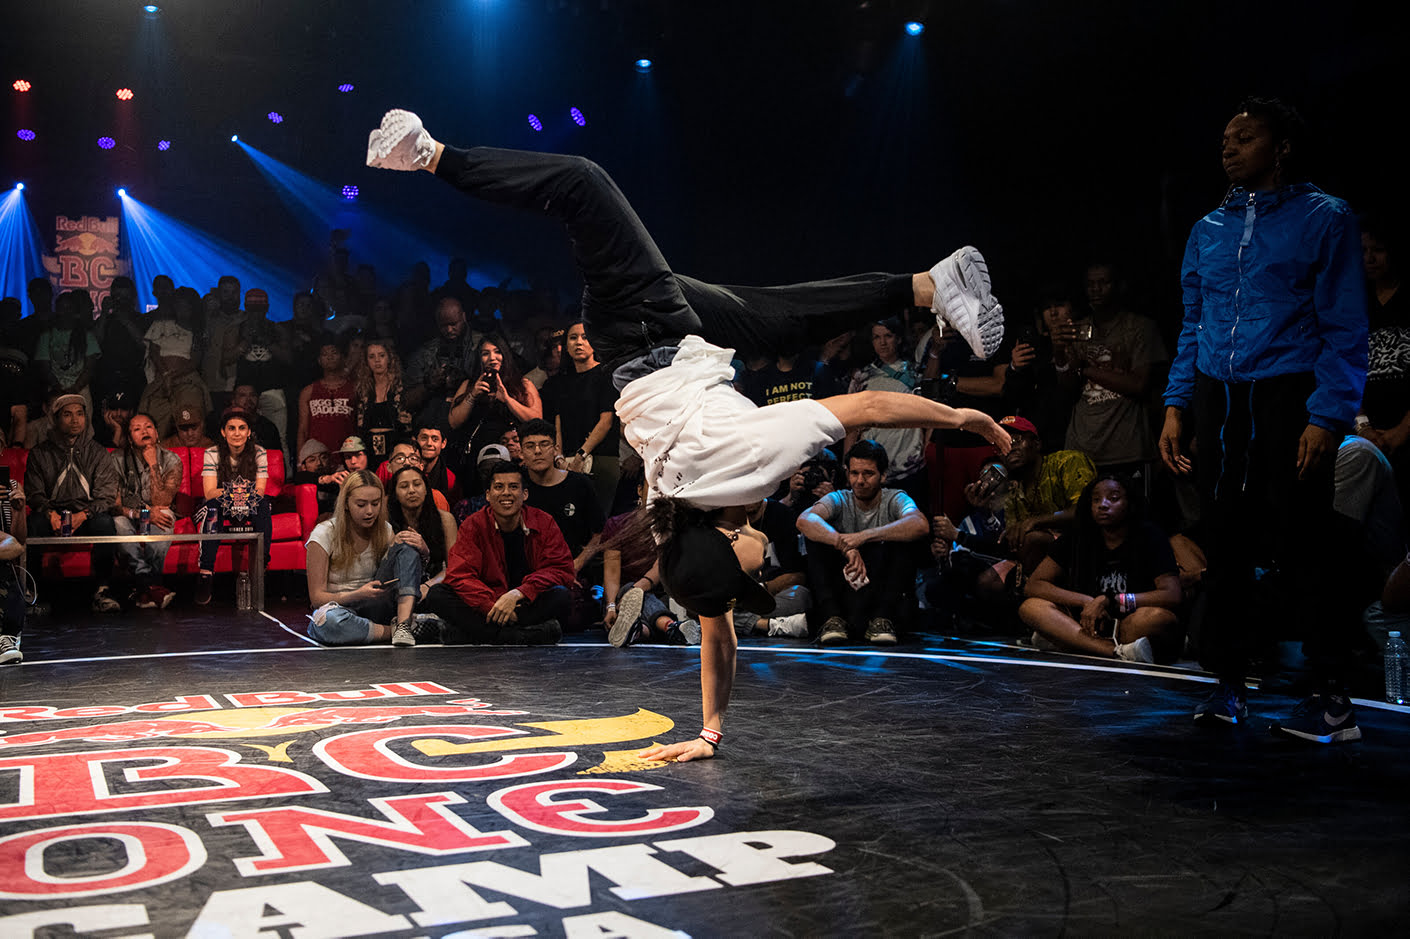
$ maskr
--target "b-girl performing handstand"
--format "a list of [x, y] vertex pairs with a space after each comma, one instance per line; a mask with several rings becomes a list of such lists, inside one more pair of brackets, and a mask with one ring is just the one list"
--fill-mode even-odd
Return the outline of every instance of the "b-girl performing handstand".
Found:
[[584, 286], [582, 309], [600, 359], [611, 368], [621, 393], [617, 406], [624, 436], [644, 460], [649, 490], [648, 516], [660, 550], [661, 580], [671, 596], [700, 617], [703, 728], [697, 738], [643, 750], [642, 759], [685, 761], [713, 756], [719, 748], [735, 669], [736, 639], [730, 611], [740, 607], [766, 616], [774, 601], [752, 575], [762, 567], [766, 538], [749, 525], [744, 507], [769, 495], [797, 466], [853, 429], [872, 427], [960, 428], [980, 434], [1006, 452], [1009, 436], [990, 417], [974, 409], [955, 409], [915, 395], [874, 391], [758, 407], [733, 389], [733, 357], [776, 356], [780, 349], [824, 341], [906, 306], [929, 307], [981, 356], [993, 355], [1003, 337], [1002, 309], [992, 295], [985, 261], [976, 249], [963, 247], [925, 272], [901, 275], [877, 273], [778, 287], [715, 286], [674, 273], [617, 185], [598, 165], [579, 157], [488, 148], [457, 149], [435, 141], [412, 112], [393, 110], [369, 136], [367, 164], [384, 169], [430, 171], [472, 197], [552, 217], [565, 225]]

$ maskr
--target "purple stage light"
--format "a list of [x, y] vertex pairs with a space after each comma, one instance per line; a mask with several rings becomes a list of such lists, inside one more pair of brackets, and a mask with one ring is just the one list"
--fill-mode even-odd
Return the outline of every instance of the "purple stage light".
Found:
[[582, 111], [576, 107], [572, 107], [570, 110], [570, 117], [577, 126], [582, 127], [586, 125], [586, 120]]
[[536, 115], [531, 113], [528, 116], [527, 120], [529, 125], [534, 131], [539, 132], [543, 131], [543, 125], [541, 120]]
[[344, 185], [341, 191], [342, 196], [345, 200], [352, 201], [358, 197], [359, 193], [359, 187], [355, 185]]
[[17, 137], [21, 140], [26, 142], [34, 140], [36, 136], [35, 131], [28, 129], [20, 129], [17, 133]]
[[104, 136], [98, 139], [97, 143], [100, 148], [104, 150], [110, 150], [114, 148], [116, 144], [115, 140], [112, 137]]
[[337, 90], [342, 93], [349, 93], [353, 91], [355, 87], [352, 83], [344, 83], [337, 86]]
[[284, 119], [280, 113], [272, 111], [266, 115], [271, 123], [278, 124], [282, 123]]
[[157, 149], [164, 152], [170, 149], [171, 145], [171, 140], [160, 140], [157, 145]]

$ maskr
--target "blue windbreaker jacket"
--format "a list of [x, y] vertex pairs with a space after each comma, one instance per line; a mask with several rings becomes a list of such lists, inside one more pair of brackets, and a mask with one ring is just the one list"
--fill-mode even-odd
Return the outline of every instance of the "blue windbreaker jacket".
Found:
[[1352, 424], [1364, 390], [1368, 352], [1367, 310], [1358, 225], [1347, 203], [1309, 184], [1294, 184], [1269, 192], [1251, 192], [1240, 187], [1232, 189], [1220, 206], [1193, 226], [1182, 265], [1182, 287], [1185, 315], [1164, 397], [1167, 405], [1187, 408], [1193, 396], [1196, 371], [1231, 384], [1308, 371], [1315, 373], [1316, 389], [1306, 402], [1310, 422], [1338, 433]]

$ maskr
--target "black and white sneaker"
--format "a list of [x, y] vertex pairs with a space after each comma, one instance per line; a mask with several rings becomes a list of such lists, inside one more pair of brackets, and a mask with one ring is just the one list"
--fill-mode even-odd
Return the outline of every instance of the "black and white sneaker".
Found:
[[402, 648], [413, 647], [417, 644], [413, 631], [413, 621], [409, 620], [395, 623], [390, 641], [392, 646]]
[[1274, 731], [1284, 735], [1315, 743], [1324, 744], [1355, 741], [1362, 737], [1351, 701], [1343, 694], [1318, 694], [1306, 698], [1296, 706], [1290, 718], [1273, 725]]
[[23, 661], [23, 656], [20, 650], [18, 638], [7, 635], [0, 635], [0, 664], [17, 664]]
[[1237, 725], [1248, 717], [1245, 689], [1219, 681], [1212, 693], [1194, 710], [1194, 722], [1204, 726]]
[[411, 171], [428, 168], [435, 154], [435, 141], [424, 128], [420, 119], [415, 113], [394, 108], [386, 113], [379, 128], [370, 131], [366, 163], [370, 167], [404, 171]]
[[415, 613], [412, 618], [411, 631], [417, 643], [442, 643], [446, 624], [444, 620], [432, 613]]
[[942, 327], [947, 323], [955, 329], [979, 358], [988, 359], [996, 353], [1002, 343], [1004, 332], [1003, 308], [993, 295], [986, 261], [977, 249], [967, 245], [936, 264], [929, 273], [936, 287], [931, 309]]
[[623, 647], [631, 643], [629, 638], [636, 628], [643, 609], [645, 593], [641, 588], [633, 587], [623, 594], [618, 605], [617, 614], [608, 632], [609, 642], [615, 647]]

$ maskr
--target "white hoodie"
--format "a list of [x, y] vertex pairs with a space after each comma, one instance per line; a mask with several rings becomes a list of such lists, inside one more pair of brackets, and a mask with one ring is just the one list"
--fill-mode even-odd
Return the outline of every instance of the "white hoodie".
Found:
[[846, 431], [834, 414], [814, 400], [799, 400], [759, 408], [732, 386], [734, 350], [718, 347], [694, 335], [684, 338], [671, 365], [626, 384], [615, 406], [626, 441], [644, 458], [649, 500], [661, 495], [679, 498], [704, 509], [749, 504], [772, 495], [779, 483], [820, 450], [842, 438]]

